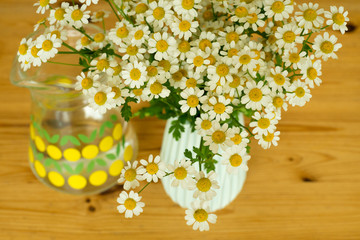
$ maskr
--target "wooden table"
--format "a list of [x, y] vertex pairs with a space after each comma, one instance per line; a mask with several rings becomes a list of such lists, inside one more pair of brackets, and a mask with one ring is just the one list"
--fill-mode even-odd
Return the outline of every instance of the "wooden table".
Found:
[[[78, 239], [208, 239], [360, 239], [360, 79], [359, 75], [360, 48], [360, 2], [356, 0], [319, 0], [321, 7], [342, 4], [349, 10], [352, 24], [352, 32], [340, 37], [344, 47], [339, 51], [339, 61], [331, 60], [323, 65], [323, 86], [312, 91], [313, 97], [310, 104], [303, 108], [292, 108], [284, 115], [279, 127], [281, 134], [280, 146], [266, 151], [258, 147], [255, 142], [252, 146], [252, 158], [249, 164], [250, 169], [243, 191], [232, 204], [225, 209], [217, 212], [219, 222], [211, 227], [211, 231], [206, 233], [195, 232], [184, 222], [184, 210], [172, 202], [165, 193], [161, 184], [154, 184], [143, 192], [143, 199], [147, 205], [143, 214], [135, 219], [128, 220], [116, 212], [116, 200], [121, 188], [102, 194], [88, 197], [67, 195], [58, 193], [41, 184], [34, 176], [30, 170], [27, 159], [28, 130], [30, 109], [30, 96], [28, 91], [11, 85], [9, 81], [9, 71], [20, 39], [31, 31], [33, 23], [39, 18], [33, 11], [32, 0], [0, 0], [0, 7], [0, 147], [0, 240], [21, 239]], [[161, 146], [162, 135], [165, 122], [152, 118], [147, 120], [133, 119], [140, 141], [140, 159], [151, 153], [158, 154]]]

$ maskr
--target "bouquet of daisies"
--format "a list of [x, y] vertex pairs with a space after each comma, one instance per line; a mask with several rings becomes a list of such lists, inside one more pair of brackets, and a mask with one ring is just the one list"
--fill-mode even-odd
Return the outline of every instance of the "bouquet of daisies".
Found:
[[[173, 185], [195, 190], [192, 208], [186, 210], [185, 218], [188, 224], [201, 231], [209, 229], [209, 223], [216, 223], [216, 215], [210, 214], [208, 204], [215, 194], [213, 190], [219, 187], [217, 182], [214, 156], [222, 149], [223, 164], [227, 165], [229, 174], [240, 169], [247, 170], [246, 163], [249, 159], [249, 142], [252, 137], [265, 149], [277, 144], [280, 132], [275, 128], [288, 106], [304, 106], [311, 98], [311, 89], [321, 84], [321, 63], [331, 58], [337, 58], [336, 53], [341, 46], [336, 37], [325, 31], [328, 27], [343, 33], [347, 30], [348, 14], [343, 7], [332, 7], [327, 11], [312, 3], [298, 5], [291, 0], [243, 0], [239, 1], [199, 0], [147, 0], [132, 1], [110, 0], [80, 0], [80, 4], [55, 0], [40, 0], [35, 4], [38, 13], [47, 14], [34, 28], [44, 27], [44, 32], [36, 38], [23, 39], [20, 44], [18, 58], [24, 70], [47, 63], [80, 66], [75, 89], [83, 92], [91, 107], [102, 113], [113, 108], [121, 108], [122, 115], [127, 120], [134, 116], [156, 116], [162, 119], [174, 118], [169, 131], [179, 140], [185, 123], [190, 123], [194, 130], [202, 137], [200, 146], [185, 151], [183, 159], [173, 165], [165, 166], [158, 156], [130, 163], [122, 171], [119, 181], [124, 183], [124, 190], [118, 198], [120, 212], [125, 212], [125, 218], [140, 214], [144, 206], [139, 195], [144, 188], [136, 193], [132, 189], [139, 187], [139, 181], [155, 182], [166, 176], [173, 177]], [[79, 54], [79, 63], [69, 63], [53, 62], [52, 58], [60, 54]], [[82, 36], [73, 47], [67, 43], [67, 31], [70, 29], [80, 32]], [[142, 101], [150, 102], [146, 107], [133, 114], [129, 103]], [[104, 29], [94, 34], [87, 33], [86, 26], [89, 22], [98, 23]], [[108, 10], [90, 12], [89, 8], [101, 2]], [[247, 115], [249, 124], [243, 125], [239, 119], [240, 114]], [[105, 22], [111, 11], [117, 22]], [[198, 164], [200, 171], [195, 170], [194, 164]]]

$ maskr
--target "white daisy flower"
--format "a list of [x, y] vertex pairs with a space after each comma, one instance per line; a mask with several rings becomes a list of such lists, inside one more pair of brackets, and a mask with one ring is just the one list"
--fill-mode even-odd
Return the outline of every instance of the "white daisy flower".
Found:
[[237, 43], [241, 40], [240, 37], [241, 37], [244, 30], [245, 29], [241, 26], [235, 26], [237, 27], [231, 26], [229, 26], [225, 28], [224, 31], [221, 31], [217, 34], [219, 34], [219, 38], [217, 40], [221, 45], [225, 45], [226, 43], [230, 44], [232, 42]]
[[239, 69], [241, 66], [241, 70], [245, 72], [248, 71], [251, 73], [254, 71], [252, 70], [256, 68], [257, 60], [255, 60], [256, 54], [247, 46], [245, 46], [237, 55], [233, 57], [233, 64], [236, 69]]
[[213, 199], [216, 195], [216, 193], [213, 189], [219, 189], [220, 187], [217, 180], [216, 179], [216, 174], [214, 171], [210, 171], [206, 177], [205, 172], [201, 171], [199, 172], [195, 172], [194, 177], [190, 183], [189, 181], [188, 188], [191, 190], [195, 190], [193, 196], [195, 198], [199, 198], [200, 200], [209, 201]]
[[130, 96], [129, 91], [119, 78], [112, 78], [112, 80], [108, 82], [108, 84], [111, 88], [111, 91], [115, 94], [113, 98], [114, 104], [118, 107], [124, 104], [125, 102], [126, 97]]
[[199, 26], [199, 22], [186, 19], [187, 18], [180, 20], [178, 18], [174, 18], [174, 20], [171, 25], [171, 29], [174, 35], [179, 37], [180, 39], [189, 40], [193, 33], [195, 33], [198, 26]]
[[62, 2], [60, 8], [51, 9], [49, 18], [48, 18], [50, 25], [52, 25], [56, 24], [56, 26], [65, 26], [67, 23], [65, 16], [66, 10], [71, 5], [67, 2]]
[[149, 48], [148, 52], [152, 54], [152, 53], [156, 53], [155, 54], [154, 58], [159, 61], [163, 59], [169, 59], [171, 55], [171, 57], [176, 57], [180, 54], [179, 53], [178, 49], [177, 51], [176, 40], [166, 32], [161, 33], [157, 32], [158, 33], [154, 33], [153, 38], [150, 38], [148, 42], [149, 46]]
[[70, 23], [69, 24], [74, 26], [77, 28], [81, 28], [84, 24], [88, 24], [89, 23], [88, 19], [90, 18], [90, 11], [86, 11], [87, 5], [83, 4], [79, 10], [79, 5], [71, 6], [70, 6], [64, 10], [66, 10], [65, 16], [64, 14], [66, 20]]
[[201, 73], [205, 71], [207, 67], [210, 63], [210, 60], [206, 59], [208, 58], [210, 54], [209, 52], [205, 52], [197, 48], [192, 48], [187, 54], [187, 60], [186, 60], [189, 65], [189, 69], [193, 69], [196, 73]]
[[276, 128], [276, 123], [277, 125], [278, 121], [275, 117], [275, 114], [271, 112], [266, 112], [258, 113], [260, 112], [255, 112], [252, 117], [253, 121], [248, 125], [253, 128], [254, 128], [252, 132], [255, 134], [262, 134], [268, 132], [272, 133], [274, 132]]
[[208, 113], [211, 119], [216, 119], [216, 121], [224, 121], [229, 118], [233, 111], [233, 107], [231, 106], [230, 105], [231, 100], [229, 99], [225, 99], [225, 97], [221, 95], [217, 97], [214, 96], [209, 99], [210, 104], [210, 110]]
[[183, 85], [186, 81], [187, 77], [187, 71], [183, 69], [178, 69], [178, 71], [174, 72], [169, 78], [170, 85], [176, 89]]
[[265, 15], [269, 18], [270, 18], [274, 17], [275, 21], [282, 21], [289, 18], [294, 9], [293, 4], [291, 0], [265, 0], [264, 6], [265, 5], [264, 11], [265, 9]]
[[91, 45], [92, 41], [86, 36], [84, 36], [82, 37], [76, 41], [75, 49], [79, 51], [84, 48], [88, 48], [88, 49], [92, 50], [92, 43]]
[[251, 27], [254, 31], [258, 31], [258, 27], [262, 27], [265, 25], [265, 21], [263, 20], [265, 17], [265, 15], [261, 13], [261, 9], [256, 7], [251, 7], [248, 11], [248, 15], [247, 15], [245, 24], [244, 25], [244, 29], [247, 29]]
[[50, 33], [48, 34], [39, 36], [36, 40], [36, 47], [41, 50], [38, 52], [38, 56], [40, 57], [43, 62], [45, 62], [49, 59], [55, 57], [55, 56], [58, 52], [58, 48], [60, 48], [62, 43], [62, 40], [57, 38], [57, 36]]
[[105, 47], [109, 42], [108, 40], [108, 36], [102, 32], [99, 32], [92, 36], [92, 38], [95, 40], [91, 43], [92, 45], [92, 49], [101, 48]]
[[203, 83], [203, 79], [200, 74], [192, 71], [190, 71], [189, 73], [188, 71], [185, 81], [181, 81], [180, 83], [180, 87], [181, 89], [192, 88], [196, 88], [198, 84], [202, 84]]
[[131, 42], [131, 44], [139, 47], [148, 40], [150, 35], [150, 31], [148, 26], [140, 25], [134, 28], [133, 28], [130, 34]]
[[283, 109], [283, 110], [287, 111], [288, 104], [287, 103], [285, 100], [285, 94], [276, 92], [272, 92], [271, 91], [270, 96], [272, 100], [270, 104], [274, 109], [277, 114], [281, 114], [281, 110]]
[[298, 50], [299, 49], [295, 47], [283, 52], [284, 53], [282, 59], [285, 64], [286, 67], [288, 67], [291, 65], [293, 69], [298, 69], [304, 64], [305, 60], [306, 52], [304, 51], [299, 53]]
[[75, 90], [81, 90], [85, 95], [88, 94], [88, 93], [91, 88], [95, 88], [99, 87], [100, 84], [99, 81], [98, 82], [100, 76], [97, 73], [89, 71], [85, 76], [85, 74], [84, 72], [80, 72], [82, 73], [76, 77]]
[[273, 133], [267, 133], [260, 135], [255, 135], [255, 139], [259, 140], [258, 141], [258, 143], [262, 148], [267, 149], [271, 147], [271, 145], [277, 146], [278, 144], [279, 139], [280, 131], [277, 131]]
[[[232, 74], [234, 74], [238, 71], [234, 68], [230, 67], [222, 61], [220, 59], [220, 61], [213, 66], [214, 65], [209, 65], [207, 69], [207, 73], [208, 73], [207, 77], [210, 81], [209, 86], [210, 86], [210, 90], [214, 90], [215, 89], [217, 85], [221, 86], [225, 85], [226, 82], [232, 82], [233, 80]], [[217, 87], [217, 92], [219, 95], [222, 91], [222, 89], [218, 88]]]
[[286, 93], [286, 100], [293, 106], [298, 106], [302, 107], [303, 106], [309, 101], [312, 96], [309, 89], [303, 81], [298, 80], [293, 82], [288, 91], [290, 91]]
[[42, 62], [42, 60], [38, 54], [41, 49], [36, 47], [36, 41], [32, 42], [31, 46], [29, 46], [29, 54], [27, 54], [26, 60], [24, 61], [29, 63], [27, 64], [24, 64], [24, 66], [30, 66], [28, 65], [30, 62], [34, 67], [39, 66], [41, 66]]
[[94, 22], [100, 22], [104, 21], [104, 19], [109, 17], [110, 13], [109, 11], [101, 10], [94, 12], [91, 17], [91, 21]]
[[290, 49], [296, 46], [296, 44], [302, 44], [304, 37], [300, 36], [302, 29], [300, 28], [295, 24], [291, 23], [292, 24], [287, 24], [282, 27], [278, 27], [275, 36], [278, 40], [276, 42], [280, 49], [281, 48]]
[[144, 94], [148, 96], [148, 101], [152, 100], [152, 99], [164, 98], [168, 97], [170, 95], [170, 91], [167, 87], [162, 84], [165, 83], [166, 79], [157, 78], [149, 81], [146, 88], [144, 90]]
[[205, 113], [203, 113], [199, 116], [201, 117], [197, 117], [195, 123], [195, 128], [197, 131], [201, 136], [205, 136], [209, 131], [212, 127], [213, 124], [211, 118], [210, 120], [209, 114]]
[[177, 187], [180, 185], [183, 189], [188, 189], [188, 185], [191, 180], [192, 182], [192, 175], [196, 172], [195, 168], [191, 165], [191, 161], [190, 161], [183, 159], [179, 162], [177, 161], [176, 160], [174, 165], [170, 164], [168, 166], [168, 170], [174, 173], [171, 175], [173, 179], [170, 186]]
[[337, 10], [337, 7], [335, 6], [330, 6], [330, 12], [326, 11], [325, 10], [324, 16], [330, 20], [325, 21], [327, 25], [332, 25], [332, 29], [335, 30], [340, 30], [340, 31], [343, 35], [348, 29], [346, 25], [349, 20], [348, 15], [348, 11], [344, 11], [344, 7], [340, 6]]
[[322, 75], [321, 68], [321, 60], [318, 60], [314, 61], [311, 59], [307, 59], [307, 60], [303, 66], [301, 68], [302, 79], [305, 79], [305, 83], [311, 88], [314, 88], [315, 85], [319, 87], [322, 82], [322, 80], [318, 77]]
[[224, 88], [224, 92], [230, 93], [229, 94], [229, 96], [232, 97], [240, 97], [240, 95], [242, 91], [244, 88], [243, 86], [247, 80], [248, 79], [244, 76], [239, 77], [238, 75], [234, 75], [233, 73], [232, 77], [233, 79], [231, 82], [227, 82]]
[[32, 45], [32, 38], [26, 39], [27, 38], [23, 38], [20, 43], [20, 45], [18, 49], [17, 56], [18, 54], [18, 61], [21, 62], [25, 62], [25, 61], [28, 57], [29, 50]]
[[149, 9], [145, 12], [146, 20], [147, 22], [155, 27], [160, 29], [164, 27], [164, 25], [170, 23], [168, 22], [172, 22], [173, 15], [173, 11], [171, 9], [173, 5], [172, 2], [165, 0], [159, 0], [158, 2], [154, 1], [149, 4]]
[[139, 88], [144, 85], [144, 84], [146, 80], [146, 73], [147, 75], [146, 66], [141, 62], [136, 61], [133, 63], [128, 63], [125, 67], [123, 71], [121, 73], [122, 78], [126, 81], [123, 82], [131, 88]]
[[235, 145], [230, 148], [226, 150], [222, 157], [223, 159], [221, 163], [227, 166], [227, 172], [231, 174], [233, 173], [237, 173], [239, 169], [243, 170], [244, 171], [248, 171], [248, 168], [247, 163], [250, 158], [250, 157], [247, 153], [246, 148], [242, 147], [238, 145]]
[[120, 213], [124, 213], [125, 211], [125, 218], [132, 218], [134, 214], [136, 216], [141, 215], [139, 214], [143, 212], [143, 208], [145, 205], [145, 203], [141, 202], [140, 201], [142, 197], [140, 197], [137, 192], [136, 194], [132, 189], [129, 194], [125, 191], [122, 191], [116, 201], [120, 204], [117, 208]]
[[45, 29], [44, 34], [46, 34], [50, 33], [51, 35], [55, 35], [56, 37], [57, 38], [63, 41], [65, 41], [67, 40], [68, 32], [66, 29], [62, 29], [64, 28], [60, 26], [58, 27], [53, 26], [55, 25], [51, 25], [51, 26]]
[[232, 130], [234, 134], [234, 137], [231, 138], [231, 140], [233, 143], [233, 144], [238, 146], [242, 148], [244, 148], [248, 145], [250, 140], [249, 140], [248, 136], [249, 136], [248, 132], [244, 129], [240, 129], [239, 127], [233, 127]]
[[132, 89], [131, 89], [130, 93], [130, 97], [132, 97], [136, 99], [138, 103], [142, 101], [147, 101], [147, 97], [144, 93], [144, 89], [142, 88], [134, 88]]
[[126, 25], [125, 20], [124, 20], [120, 22], [116, 22], [115, 28], [110, 29], [108, 36], [109, 36], [109, 39], [117, 45], [124, 41], [129, 41], [129, 39], [130, 27]]
[[178, 42], [178, 46], [179, 54], [178, 58], [182, 61], [184, 61], [186, 58], [188, 52], [190, 51], [191, 47], [189, 42], [185, 40], [182, 40]]
[[131, 162], [126, 162], [128, 163], [127, 166], [124, 167], [121, 172], [120, 177], [118, 180], [118, 183], [123, 184], [124, 184], [124, 189], [127, 190], [134, 189], [140, 185], [139, 181], [141, 181], [143, 180], [141, 175], [139, 172], [140, 169], [144, 167], [140, 166], [136, 166], [138, 165], [138, 161], [134, 161], [131, 165]]
[[326, 62], [329, 58], [337, 59], [337, 55], [334, 53], [337, 51], [342, 47], [342, 43], [336, 43], [337, 39], [335, 35], [331, 35], [330, 37], [328, 32], [325, 32], [323, 36], [319, 35], [314, 39], [314, 43], [313, 48], [315, 51], [315, 57], [320, 58], [322, 57]]
[[273, 90], [271, 91], [276, 91], [282, 92], [284, 88], [286, 90], [287, 90], [290, 84], [290, 82], [288, 76], [288, 71], [283, 69], [282, 67], [276, 66], [275, 68], [271, 68], [270, 71], [270, 75], [266, 78], [270, 87]]
[[[222, 57], [222, 61], [228, 65], [232, 65], [234, 56], [238, 56], [240, 49], [242, 49], [244, 47], [243, 42], [239, 42], [235, 44], [235, 42], [232, 42], [229, 44], [224, 45], [224, 50], [222, 50], [221, 49], [220, 54], [223, 58]], [[225, 49], [226, 47], [226, 51]]]
[[248, 8], [251, 6], [244, 2], [240, 2], [234, 10], [234, 15], [229, 19], [233, 22], [245, 23], [247, 20], [248, 15], [249, 11]]
[[115, 93], [111, 91], [111, 87], [101, 86], [96, 89], [94, 88], [90, 88], [87, 94], [89, 96], [88, 100], [90, 107], [102, 114], [104, 114], [106, 111], [111, 109], [115, 107], [115, 105], [113, 99], [115, 95]]
[[209, 223], [215, 224], [218, 217], [214, 214], [210, 214], [210, 210], [208, 202], [197, 200], [195, 200], [195, 201], [191, 203], [191, 208], [188, 209], [184, 212], [186, 213], [185, 220], [187, 221], [187, 225], [193, 225], [193, 230], [208, 231], [209, 231]]
[[246, 104], [245, 107], [249, 109], [256, 110], [261, 110], [262, 106], [266, 107], [269, 103], [271, 100], [269, 96], [267, 95], [271, 92], [267, 85], [264, 85], [264, 82], [261, 81], [257, 83], [254, 81], [248, 81], [245, 88], [244, 89], [244, 95], [241, 99], [241, 104]]
[[184, 90], [180, 93], [181, 97], [185, 100], [180, 100], [179, 103], [181, 106], [181, 111], [184, 113], [188, 111], [189, 111], [191, 116], [197, 115], [196, 114], [198, 110], [199, 112], [200, 106], [200, 102], [201, 102], [207, 97], [202, 95], [204, 95], [204, 90], [200, 90], [200, 89], [196, 87], [197, 88], [189, 88]]
[[47, 26], [47, 22], [48, 24], [47, 18], [41, 18], [34, 26], [34, 32], [36, 32], [41, 25], [45, 26], [46, 29]]
[[79, 3], [87, 4], [85, 5], [90, 6], [92, 4], [98, 4], [98, 1], [100, 0], [78, 0], [81, 2]]
[[111, 65], [113, 65], [113, 57], [108, 57], [106, 53], [103, 53], [100, 57], [91, 61], [90, 65], [92, 66], [91, 69], [92, 70], [96, 70], [100, 72], [107, 72], [110, 68], [111, 70]]
[[144, 167], [138, 172], [143, 175], [143, 179], [149, 182], [153, 181], [154, 183], [158, 182], [158, 179], [162, 179], [165, 175], [165, 171], [166, 167], [164, 163], [160, 160], [160, 156], [156, 156], [155, 159], [152, 154], [150, 154], [147, 162], [145, 159], [140, 160], [140, 162]]
[[214, 33], [210, 32], [203, 31], [197, 39], [193, 41], [191, 41], [191, 45], [195, 47], [197, 47], [203, 51], [205, 51], [208, 49], [212, 50], [215, 49], [219, 50], [220, 48], [220, 44], [221, 43], [217, 42], [216, 36]]
[[129, 60], [129, 62], [132, 62], [142, 60], [144, 59], [144, 55], [146, 52], [146, 50], [143, 46], [139, 45], [141, 46], [130, 44], [126, 44], [123, 42], [122, 41], [119, 45], [120, 47], [118, 50], [119, 52], [125, 54], [122, 56], [122, 60]]
[[164, 59], [160, 61], [154, 61], [153, 64], [157, 67], [164, 71], [166, 80], [167, 79], [170, 79], [174, 73], [178, 72], [180, 67], [179, 66], [179, 59], [177, 58], [172, 58], [168, 60], [166, 60]]
[[174, 10], [176, 13], [184, 18], [192, 19], [197, 17], [198, 15], [198, 11], [203, 8], [202, 7], [200, 4], [201, 2], [201, 0], [175, 0], [172, 2], [174, 9]]
[[34, 3], [33, 7], [34, 6], [38, 6], [37, 11], [36, 9], [36, 13], [39, 13], [44, 14], [46, 10], [48, 10], [50, 8], [50, 4], [53, 4], [57, 2], [57, 0], [38, 0], [38, 2]]
[[319, 5], [319, 4], [316, 3], [314, 4], [310, 2], [309, 4], [303, 3], [302, 5], [298, 5], [298, 6], [301, 11], [297, 12], [295, 12], [295, 18], [298, 23], [298, 27], [303, 27], [306, 31], [303, 33], [307, 33], [309, 31], [311, 31], [316, 28], [320, 28], [324, 22], [324, 18], [320, 16], [320, 15], [324, 13], [324, 9], [318, 9]]
[[219, 149], [219, 147], [225, 151], [227, 148], [233, 145], [233, 143], [230, 139], [235, 136], [232, 130], [228, 128], [228, 124], [226, 123], [221, 126], [219, 122], [214, 121], [212, 125], [212, 127], [208, 133], [206, 133], [210, 135], [204, 136], [205, 143], [203, 144], [210, 147], [210, 149], [213, 153], [217, 153]]

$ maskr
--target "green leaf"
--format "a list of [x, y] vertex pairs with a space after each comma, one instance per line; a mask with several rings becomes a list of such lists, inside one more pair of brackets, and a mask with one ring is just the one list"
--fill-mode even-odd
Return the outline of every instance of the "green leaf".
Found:
[[53, 162], [54, 160], [50, 158], [46, 158], [44, 162], [45, 167], [46, 166], [50, 166]]
[[57, 161], [53, 161], [53, 163], [57, 171], [61, 173], [62, 170], [60, 165]]
[[106, 166], [107, 165], [105, 161], [102, 159], [96, 159], [96, 163], [101, 166]]
[[116, 151], [116, 155], [119, 156], [120, 152], [120, 148], [121, 146], [119, 142], [117, 145]]
[[117, 121], [118, 119], [118, 117], [114, 114], [110, 116], [110, 119], [113, 121]]
[[53, 136], [52, 136], [49, 141], [49, 142], [53, 144], [57, 142], [59, 140], [60, 136], [57, 134]]
[[106, 127], [111, 128], [115, 127], [114, 126], [114, 124], [112, 122], [108, 121], [107, 121], [104, 123]]
[[89, 143], [90, 142], [94, 141], [95, 137], [96, 139], [97, 129], [95, 129], [91, 134], [89, 139]]
[[36, 156], [37, 160], [41, 160], [40, 161], [44, 159], [44, 154], [42, 153], [38, 153]]
[[116, 158], [115, 154], [107, 154], [106, 157], [111, 160], [115, 160]]
[[82, 172], [80, 171], [82, 171], [84, 167], [84, 163], [83, 162], [79, 164], [78, 164], [75, 169], [75, 173], [78, 174]]
[[95, 160], [92, 160], [87, 166], [87, 171], [88, 173], [92, 171], [94, 169], [95, 165]]
[[67, 144], [68, 140], [69, 140], [68, 136], [63, 136], [60, 142], [60, 146], [65, 146], [63, 145]]
[[137, 103], [137, 99], [132, 97], [127, 97], [124, 104], [122, 106], [121, 111], [122, 117], [126, 120], [124, 121], [129, 121], [132, 116], [131, 107], [129, 105], [130, 102], [134, 102]]
[[125, 139], [125, 134], [124, 136], [123, 134], [122, 138], [121, 142], [122, 140], [122, 146], [124, 150], [125, 147], [125, 142], [126, 144]]
[[105, 124], [104, 122], [100, 128], [99, 135], [99, 137], [102, 137], [104, 135], [105, 129]]
[[90, 142], [87, 136], [83, 135], [84, 134], [79, 134], [78, 137], [81, 141], [85, 143], [89, 143]]
[[80, 146], [82, 144], [80, 142], [76, 137], [72, 136], [68, 136], [69, 139], [71, 143], [77, 146]]
[[170, 125], [169, 131], [170, 135], [172, 133], [174, 138], [178, 141], [181, 137], [181, 133], [185, 131], [185, 129], [183, 125], [179, 119], [176, 119], [171, 122], [171, 127]]
[[74, 172], [72, 168], [69, 166], [71, 165], [69, 165], [65, 163], [64, 162], [63, 166], [66, 170], [67, 171], [71, 174], [74, 174]]
[[51, 139], [49, 135], [45, 129], [42, 129], [41, 131], [43, 136], [45, 137], [48, 142], [50, 142]]

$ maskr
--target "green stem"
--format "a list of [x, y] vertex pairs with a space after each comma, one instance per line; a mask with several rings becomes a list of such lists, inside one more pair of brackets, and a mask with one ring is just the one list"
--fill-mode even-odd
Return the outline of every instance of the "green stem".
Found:
[[104, 16], [102, 19], [102, 23], [104, 34], [106, 34], [106, 30]]
[[59, 62], [47, 61], [48, 63], [57, 64], [63, 65], [74, 66], [81, 66], [83, 65], [77, 64], [63, 63]]
[[255, 136], [247, 127], [243, 125], [231, 114], [230, 113], [230, 118], [239, 126], [245, 129], [251, 136]]
[[130, 23], [134, 26], [135, 26], [135, 23], [131, 20], [133, 19], [130, 19], [128, 15], [126, 15], [122, 9], [118, 7], [114, 1], [115, 0], [110, 0], [112, 3], [124, 18]]
[[58, 54], [79, 54], [77, 52], [67, 51], [59, 51]]
[[87, 37], [93, 42], [94, 42], [94, 39], [87, 34], [84, 30], [76, 28], [75, 26], [72, 26], [73, 28], [81, 33]]
[[121, 21], [121, 19], [116, 11], [111, 3], [112, 2], [115, 4], [112, 0], [110, 3], [110, 0], [106, 0], [104, 1], [108, 2], [112, 10], [120, 23]]
[[[199, 147], [199, 151], [202, 153], [203, 142], [203, 140], [204, 142], [203, 137], [201, 137], [200, 146]], [[199, 165], [199, 171], [203, 170], [202, 169], [202, 167], [201, 160], [202, 160], [200, 155], [199, 157], [198, 155]]]
[[139, 194], [152, 182], [148, 182], [138, 193]]

